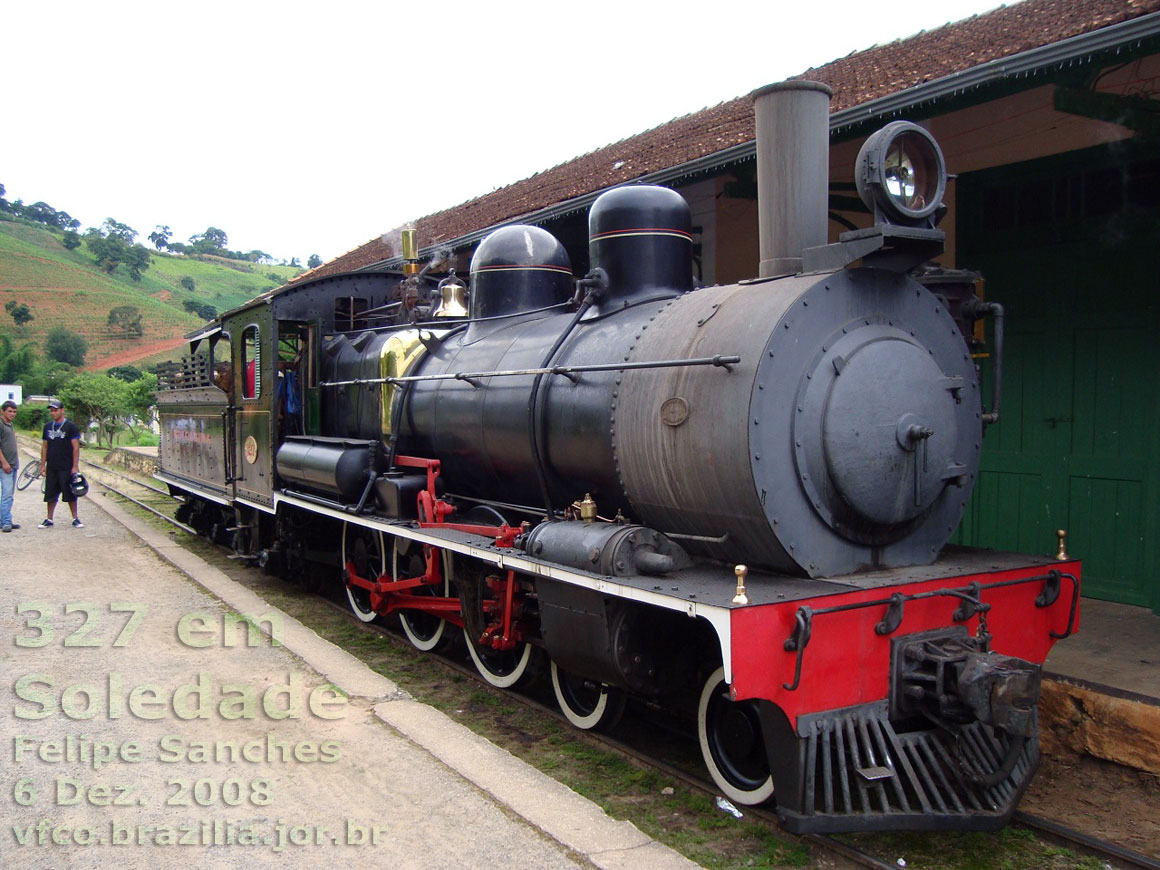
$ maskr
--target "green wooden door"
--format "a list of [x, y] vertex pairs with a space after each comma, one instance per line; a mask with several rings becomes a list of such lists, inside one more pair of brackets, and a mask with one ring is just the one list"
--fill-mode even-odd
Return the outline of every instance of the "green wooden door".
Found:
[[[1086, 186], [1107, 181], [1106, 166], [1055, 159], [1022, 165], [1020, 171], [983, 173], [961, 177], [960, 264], [984, 272], [988, 297], [1005, 305], [1007, 325], [1002, 419], [985, 434], [980, 477], [959, 534], [964, 543], [1053, 554], [1056, 529], [1067, 529], [1069, 553], [1084, 559], [1084, 595], [1160, 609], [1160, 583], [1156, 542], [1160, 496], [1160, 314], [1160, 231], [1154, 212], [1128, 200], [1109, 212], [1093, 195], [1085, 200]], [[990, 360], [983, 360], [984, 378], [989, 381]], [[996, 207], [1008, 210], [996, 219]]]

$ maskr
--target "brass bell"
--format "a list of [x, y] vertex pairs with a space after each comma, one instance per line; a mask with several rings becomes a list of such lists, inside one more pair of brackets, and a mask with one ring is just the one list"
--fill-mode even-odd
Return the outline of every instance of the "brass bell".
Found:
[[438, 286], [440, 294], [440, 302], [433, 315], [436, 318], [467, 318], [469, 314], [466, 304], [466, 287], [456, 276], [452, 268], [448, 277], [442, 280]]

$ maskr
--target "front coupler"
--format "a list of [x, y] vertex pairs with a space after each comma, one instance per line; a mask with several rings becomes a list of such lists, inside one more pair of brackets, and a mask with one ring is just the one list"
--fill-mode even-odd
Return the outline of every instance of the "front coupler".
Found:
[[799, 716], [796, 730], [773, 703], [759, 702], [779, 813], [786, 827], [798, 833], [880, 830], [995, 830], [1009, 821], [1039, 762], [1036, 713], [1041, 668], [1023, 660], [986, 652], [986, 640], [968, 636], [963, 626], [898, 638], [893, 644], [890, 698], [872, 704]]

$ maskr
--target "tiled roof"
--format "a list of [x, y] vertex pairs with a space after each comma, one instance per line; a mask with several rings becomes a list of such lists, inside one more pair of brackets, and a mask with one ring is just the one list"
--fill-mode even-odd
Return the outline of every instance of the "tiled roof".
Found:
[[[834, 92], [830, 111], [839, 111], [977, 66], [1160, 10], [1160, 0], [1026, 0], [887, 44], [860, 51], [793, 77], [828, 83]], [[752, 99], [747, 95], [693, 113], [581, 156], [500, 189], [416, 221], [420, 246], [427, 247], [595, 191], [696, 159], [754, 139]], [[298, 278], [314, 278], [371, 264], [398, 255], [391, 245], [378, 237]]]

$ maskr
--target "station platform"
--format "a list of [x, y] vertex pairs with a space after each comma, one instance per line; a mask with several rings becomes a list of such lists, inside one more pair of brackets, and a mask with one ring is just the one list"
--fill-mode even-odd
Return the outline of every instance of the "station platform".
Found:
[[1045, 663], [1040, 711], [1045, 751], [1065, 750], [1090, 755], [1160, 776], [1160, 617], [1147, 609], [1083, 597], [1080, 607], [1080, 631], [1056, 644]]
[[1080, 679], [1112, 689], [1160, 700], [1160, 617], [1145, 608], [1083, 597], [1081, 601], [1081, 630], [1072, 637], [1057, 643], [1045, 663], [1045, 671], [1066, 678]]
[[395, 685], [104, 497], [93, 495], [80, 501], [81, 528], [72, 528], [68, 507], [59, 504], [53, 529], [36, 529], [45, 512], [38, 487], [16, 493], [14, 516], [22, 528], [0, 537], [0, 595], [15, 605], [0, 609], [0, 656], [9, 698], [4, 710], [6, 819], [14, 834], [0, 838], [0, 866], [30, 868], [99, 867], [132, 868], [273, 867], [510, 868], [693, 868], [697, 865], [427, 705], [420, 704]]

